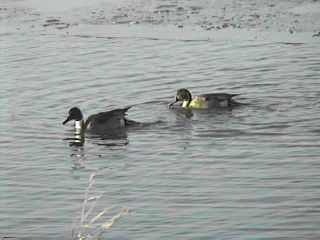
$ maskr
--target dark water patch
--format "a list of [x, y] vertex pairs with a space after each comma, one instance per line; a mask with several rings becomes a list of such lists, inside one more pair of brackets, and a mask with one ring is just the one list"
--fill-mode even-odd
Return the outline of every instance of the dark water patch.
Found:
[[305, 43], [301, 43], [287, 42], [280, 42], [280, 44], [289, 45], [298, 46], [296, 45], [300, 46], [298, 45], [302, 45]]

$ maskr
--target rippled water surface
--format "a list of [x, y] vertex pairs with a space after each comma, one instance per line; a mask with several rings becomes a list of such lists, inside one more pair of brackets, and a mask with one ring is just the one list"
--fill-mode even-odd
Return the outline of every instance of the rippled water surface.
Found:
[[[81, 214], [82, 201], [90, 174], [95, 173], [96, 184], [93, 191], [103, 195], [96, 206], [97, 211], [112, 206], [130, 209], [130, 213], [117, 222], [102, 236], [117, 239], [206, 239], [210, 237], [238, 239], [259, 237], [274, 238], [316, 238], [320, 236], [320, 114], [320, 73], [319, 42], [313, 41], [290, 42], [261, 40], [218, 40], [186, 41], [175, 38], [108, 38], [92, 36], [62, 36], [58, 34], [1, 34], [1, 159], [0, 234], [10, 237], [71, 237], [73, 219]], [[150, 125], [129, 130], [120, 136], [109, 139], [87, 136], [82, 147], [71, 140], [74, 136], [72, 125], [62, 126], [70, 107], [79, 106], [86, 116], [97, 112], [132, 105], [127, 117]], [[233, 109], [189, 112], [166, 108], [178, 88], [188, 88], [195, 94], [214, 92], [240, 93], [236, 100], [249, 104]]]

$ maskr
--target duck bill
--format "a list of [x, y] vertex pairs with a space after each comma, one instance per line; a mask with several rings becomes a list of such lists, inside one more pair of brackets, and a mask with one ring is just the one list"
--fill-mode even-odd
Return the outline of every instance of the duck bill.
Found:
[[168, 104], [168, 106], [169, 108], [179, 101], [180, 100], [176, 99], [174, 101]]
[[67, 118], [62, 124], [64, 125], [71, 120], [70, 119], [68, 116]]

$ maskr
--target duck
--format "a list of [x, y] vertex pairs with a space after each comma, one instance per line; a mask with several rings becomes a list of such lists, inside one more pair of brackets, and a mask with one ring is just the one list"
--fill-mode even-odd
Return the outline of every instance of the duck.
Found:
[[193, 99], [191, 94], [189, 90], [187, 89], [179, 89], [176, 93], [175, 100], [169, 104], [168, 105], [169, 108], [179, 101], [182, 101], [182, 108], [197, 109], [223, 108], [230, 107], [238, 105], [242, 104], [232, 99], [234, 97], [240, 94], [217, 93], [214, 93], [204, 94], [197, 96]]
[[117, 130], [122, 129], [131, 124], [135, 121], [130, 120], [125, 117], [126, 113], [131, 107], [121, 108], [95, 114], [89, 116], [86, 121], [85, 121], [81, 110], [77, 107], [74, 107], [69, 110], [68, 116], [62, 124], [64, 125], [70, 121], [75, 120], [75, 126], [76, 134], [81, 134], [86, 131], [94, 133], [104, 133]]

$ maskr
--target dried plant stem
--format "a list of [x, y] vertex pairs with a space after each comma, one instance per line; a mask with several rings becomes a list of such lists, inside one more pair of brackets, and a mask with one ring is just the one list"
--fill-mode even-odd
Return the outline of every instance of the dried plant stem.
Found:
[[87, 205], [89, 192], [95, 182], [94, 179], [95, 174], [93, 174], [95, 173], [91, 174], [89, 179], [89, 183], [88, 187], [87, 187], [85, 192], [84, 201], [82, 206], [82, 210], [81, 214], [80, 223], [81, 227], [83, 224], [85, 219], [85, 215], [86, 205]]
[[111, 206], [111, 207], [105, 209], [94, 217], [90, 222], [90, 224], [92, 224], [107, 212], [115, 206]]
[[125, 216], [130, 212], [128, 211], [130, 210], [126, 209], [124, 210], [111, 218], [110, 220], [102, 224], [101, 227], [103, 229], [108, 229], [117, 221], [121, 218]]
[[[90, 220], [89, 217], [93, 211], [102, 195], [89, 196], [90, 190], [94, 186], [95, 182], [94, 178], [96, 174], [91, 174], [89, 180], [89, 184], [85, 191], [83, 203], [80, 217], [75, 218], [73, 225], [72, 235], [72, 239], [77, 240], [81, 240], [98, 239], [102, 234], [106, 230], [110, 228], [121, 218], [130, 213], [129, 209], [124, 209], [109, 220], [103, 223], [98, 220], [105, 216], [107, 212], [111, 210], [114, 206], [109, 207], [100, 212], [96, 215]], [[76, 222], [79, 221], [78, 227], [76, 227]], [[89, 230], [84, 229], [91, 229], [89, 233], [85, 233]]]

